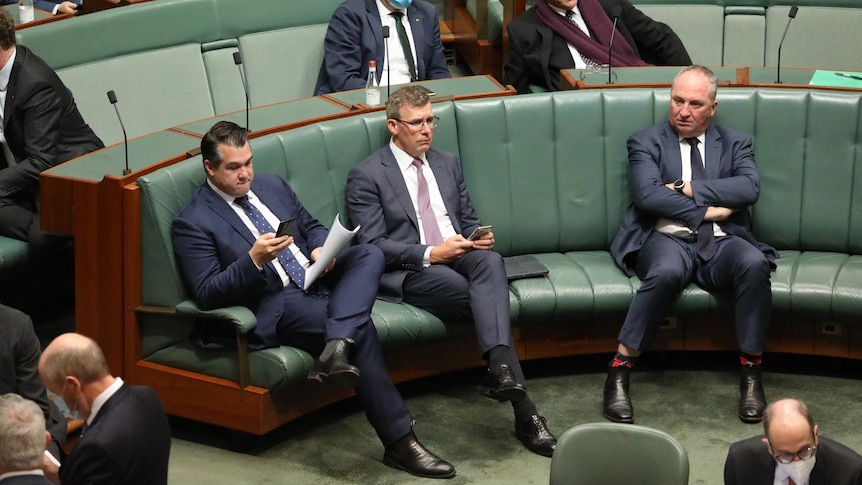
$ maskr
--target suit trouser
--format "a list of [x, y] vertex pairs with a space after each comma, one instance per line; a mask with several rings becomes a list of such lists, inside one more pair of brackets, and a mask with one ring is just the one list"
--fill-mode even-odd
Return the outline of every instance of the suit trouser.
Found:
[[509, 289], [502, 257], [494, 251], [472, 250], [450, 265], [432, 264], [421, 271], [408, 274], [403, 282], [403, 301], [428, 311], [444, 320], [472, 321], [476, 329], [480, 350], [483, 355], [494, 347], [502, 345], [509, 348], [508, 360], [518, 383], [524, 383], [525, 379], [512, 342], [509, 299]]
[[710, 292], [733, 292], [735, 299], [735, 319], [738, 344], [741, 351], [758, 353], [764, 349], [771, 314], [772, 302], [769, 261], [759, 249], [747, 241], [736, 236], [716, 237], [716, 254], [707, 263], [697, 257], [696, 243], [653, 231], [637, 254], [635, 270], [642, 283], [634, 297], [617, 340], [627, 346], [639, 350], [647, 349], [661, 322], [669, 312], [673, 303], [681, 291], [691, 282]]
[[285, 303], [283, 316], [278, 323], [279, 338], [284, 344], [298, 347], [318, 356], [326, 341], [333, 339], [351, 339], [354, 343], [350, 356], [351, 362], [360, 369], [360, 379], [356, 390], [367, 417], [385, 446], [411, 432], [412, 418], [400, 394], [391, 381], [382, 356], [382, 350], [378, 336], [370, 317], [384, 263], [382, 252], [376, 247], [364, 244], [351, 247], [338, 254], [334, 268], [321, 282], [332, 291], [328, 299], [315, 298], [301, 291], [293, 283], [284, 289]]

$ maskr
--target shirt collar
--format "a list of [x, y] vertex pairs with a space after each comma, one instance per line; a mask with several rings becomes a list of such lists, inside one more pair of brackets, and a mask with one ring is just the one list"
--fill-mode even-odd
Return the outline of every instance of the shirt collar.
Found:
[[17, 53], [17, 49], [15, 49], [10, 56], [8, 61], [4, 67], [0, 70], [0, 91], [6, 91], [10, 79], [12, 67], [16, 58]]
[[[226, 193], [221, 190], [216, 186], [212, 182], [208, 177], [207, 179], [207, 183], [213, 191], [230, 205], [233, 205], [237, 197], [232, 196]], [[251, 190], [246, 194], [249, 200], [256, 200], [257, 198]]]
[[384, 5], [382, 0], [376, 0], [378, 11], [381, 19], [385, 19], [392, 13], [398, 11], [402, 12], [406, 17], [406, 9], [400, 9], [390, 10], [388, 7]]
[[[705, 133], [701, 133], [703, 134], [693, 138], [696, 138], [701, 146], [705, 143]], [[680, 144], [681, 143], [687, 143], [687, 138], [678, 135]]]
[[[412, 165], [414, 158], [402, 150], [391, 140], [389, 145], [392, 152], [397, 162], [402, 173], [406, 171]], [[426, 154], [424, 153], [417, 157], [424, 162], [423, 163], [427, 165], [427, 161]]]
[[120, 389], [124, 382], [121, 377], [116, 377], [113, 383], [100, 394], [96, 398], [93, 402], [89, 415], [86, 421], [87, 425], [90, 426], [103, 405]]

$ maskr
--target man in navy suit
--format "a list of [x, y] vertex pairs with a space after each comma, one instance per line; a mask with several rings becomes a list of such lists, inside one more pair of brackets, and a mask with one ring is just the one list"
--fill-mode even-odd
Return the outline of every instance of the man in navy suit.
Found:
[[761, 380], [761, 358], [766, 339], [772, 304], [770, 277], [777, 254], [774, 249], [757, 241], [752, 234], [749, 209], [759, 198], [759, 179], [750, 136], [710, 123], [717, 105], [715, 98], [717, 87], [715, 75], [704, 66], [690, 66], [679, 72], [672, 85], [668, 119], [631, 136], [628, 141], [629, 165], [628, 176], [631, 201], [610, 249], [615, 262], [629, 276], [637, 275], [643, 282], [634, 297], [619, 335], [617, 353], [610, 365], [604, 391], [603, 416], [614, 422], [633, 422], [633, 410], [629, 394], [629, 374], [638, 356], [645, 350], [680, 292], [691, 282], [708, 291], [732, 293], [735, 299], [735, 319], [741, 366], [739, 417], [744, 423], [761, 421], [766, 402]]
[[[79, 3], [79, 2], [66, 1], [62, 0], [34, 0], [33, 4], [35, 8], [54, 14], [72, 13], [76, 13]], [[0, 0], [0, 5], [18, 4], [20, 0]]]
[[[424, 0], [347, 0], [334, 11], [329, 24], [324, 43], [324, 56], [314, 95], [362, 88], [366, 86], [369, 70], [369, 61], [374, 60], [377, 66], [377, 79], [380, 84], [398, 84], [451, 77], [443, 51], [439, 27], [439, 16], [434, 6]], [[384, 25], [389, 29], [388, 47], [384, 46], [383, 29]]]
[[167, 417], [157, 394], [147, 386], [129, 386], [121, 378], [112, 376], [103, 352], [92, 339], [76, 333], [66, 333], [55, 338], [42, 353], [39, 364], [39, 372], [47, 388], [65, 403], [73, 416], [85, 421], [80, 440], [59, 470], [60, 482], [65, 485], [83, 484], [126, 485], [167, 485], [168, 465], [171, 443], [171, 435]]
[[[260, 349], [288, 344], [320, 355], [308, 379], [356, 388], [368, 419], [385, 447], [384, 460], [386, 464], [419, 476], [444, 479], [455, 475], [454, 468], [423, 447], [413, 433], [411, 415], [386, 370], [378, 337], [370, 316], [383, 266], [383, 255], [371, 245], [357, 245], [341, 251], [322, 279], [303, 292], [304, 269], [319, 256], [328, 232], [303, 206], [294, 192], [283, 180], [272, 174], [254, 174], [247, 130], [228, 122], [218, 122], [202, 137], [201, 148], [207, 179], [173, 221], [172, 234], [175, 251], [185, 278], [198, 304], [205, 309], [234, 305], [247, 306], [256, 316], [257, 324], [248, 337], [250, 347]], [[281, 220], [296, 219], [296, 231], [279, 237], [273, 232]], [[217, 346], [219, 342], [203, 334], [199, 342], [205, 346]]]
[[552, 456], [556, 441], [526, 392], [524, 375], [512, 343], [508, 284], [502, 257], [494, 251], [494, 234], [490, 232], [471, 240], [467, 239], [481, 224], [471, 203], [457, 155], [430, 148], [436, 123], [427, 89], [414, 85], [401, 88], [387, 99], [387, 125], [392, 137], [388, 144], [350, 170], [347, 185], [347, 204], [353, 221], [361, 226], [358, 240], [380, 247], [386, 259], [386, 271], [380, 283], [380, 299], [408, 303], [427, 310], [444, 320], [471, 321], [475, 324], [481, 355], [489, 363], [489, 370], [480, 388], [481, 394], [499, 401], [511, 401], [515, 412], [515, 435], [531, 451], [546, 456]]
[[49, 485], [53, 483], [46, 478], [42, 469], [44, 451], [51, 440], [50, 434], [46, 431], [44, 418], [40, 409], [34, 402], [23, 398], [16, 394], [11, 393], [0, 395], [0, 485]]
[[734, 443], [730, 447], [725, 465], [724, 474], [725, 485], [769, 485], [778, 484], [815, 485], [820, 484], [843, 485], [862, 485], [862, 456], [844, 445], [819, 435], [817, 426], [808, 407], [804, 402], [794, 399], [784, 399], [770, 404], [763, 416], [764, 436], [754, 437]]

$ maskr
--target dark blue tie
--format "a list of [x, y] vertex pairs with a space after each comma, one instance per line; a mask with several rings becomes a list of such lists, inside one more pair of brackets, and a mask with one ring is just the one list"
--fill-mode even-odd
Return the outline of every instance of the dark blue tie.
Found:
[[[698, 228], [697, 248], [699, 257], [705, 261], [711, 260], [715, 253], [714, 235], [713, 222], [709, 221], [703, 221]], [[704, 165], [698, 147], [699, 140], [696, 138], [685, 138], [691, 147], [691, 156], [690, 160], [691, 168], [691, 180], [706, 180], [707, 178]]]
[[[305, 269], [299, 264], [289, 247], [280, 252], [277, 258], [293, 282], [301, 289], [303, 289], [305, 278]], [[242, 196], [235, 199], [234, 203], [240, 206], [261, 234], [263, 234], [275, 232], [270, 224], [259, 210], [249, 201], [248, 196]], [[324, 297], [328, 295], [328, 290], [315, 284], [309, 289], [309, 293], [317, 297]]]

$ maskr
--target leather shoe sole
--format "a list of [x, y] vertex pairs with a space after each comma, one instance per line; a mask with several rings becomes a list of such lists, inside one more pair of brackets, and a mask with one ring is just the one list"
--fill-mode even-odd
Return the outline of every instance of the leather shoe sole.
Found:
[[309, 381], [310, 380], [316, 381], [322, 384], [333, 384], [341, 387], [352, 388], [358, 385], [360, 375], [358, 369], [347, 369], [329, 373], [325, 373], [317, 370], [312, 371], [308, 376]]

